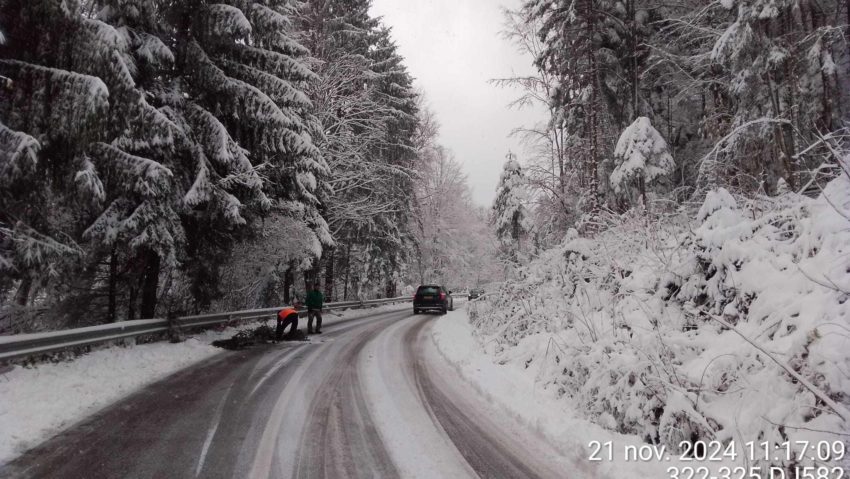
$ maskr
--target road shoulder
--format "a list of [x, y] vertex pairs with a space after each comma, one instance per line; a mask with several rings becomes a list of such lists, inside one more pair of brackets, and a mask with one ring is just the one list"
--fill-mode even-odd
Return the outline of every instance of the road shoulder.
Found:
[[[665, 469], [672, 463], [652, 462], [626, 462], [618, 460], [627, 445], [639, 446], [643, 444], [639, 437], [616, 434], [577, 416], [567, 400], [556, 398], [554, 392], [543, 388], [535, 379], [536, 375], [534, 367], [523, 369], [511, 363], [497, 364], [476, 337], [468, 319], [466, 308], [461, 308], [438, 319], [430, 330], [435, 353], [448, 363], [461, 380], [483, 397], [494, 414], [501, 414], [531, 430], [573, 464], [572, 477], [602, 478], [607, 477], [667, 477]], [[592, 450], [588, 444], [592, 441], [606, 442], [611, 440], [614, 445], [614, 461], [589, 461]]]

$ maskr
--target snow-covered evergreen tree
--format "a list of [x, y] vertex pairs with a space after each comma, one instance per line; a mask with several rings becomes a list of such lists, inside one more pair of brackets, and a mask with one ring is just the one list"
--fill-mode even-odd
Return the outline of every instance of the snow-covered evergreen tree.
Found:
[[[397, 276], [403, 263], [410, 259], [409, 252], [412, 245], [411, 229], [414, 175], [414, 164], [417, 160], [413, 146], [413, 140], [418, 122], [417, 94], [414, 90], [413, 81], [391, 36], [388, 28], [380, 26], [375, 35], [375, 43], [369, 54], [373, 79], [375, 100], [385, 113], [384, 117], [385, 131], [381, 142], [373, 146], [371, 155], [382, 159], [385, 165], [385, 180], [378, 183], [374, 194], [385, 199], [387, 205], [385, 213], [378, 218], [374, 234], [377, 256], [386, 258], [380, 276], [386, 278]], [[395, 287], [387, 284], [387, 296], [395, 296]]]
[[615, 162], [615, 167], [610, 177], [611, 186], [616, 194], [626, 197], [632, 204], [638, 195], [646, 208], [646, 194], [648, 189], [671, 174], [675, 166], [673, 158], [669, 152], [667, 144], [659, 133], [652, 125], [649, 119], [645, 117], [639, 117], [628, 127], [622, 133], [618, 141], [614, 152]]
[[525, 204], [527, 200], [526, 181], [521, 166], [513, 154], [509, 152], [497, 188], [497, 193], [492, 208], [491, 222], [501, 243], [505, 254], [510, 261], [517, 261], [523, 249], [523, 241], [530, 229], [529, 215]]
[[[312, 138], [321, 133], [303, 88], [318, 77], [302, 61], [307, 52], [290, 35], [295, 5], [285, 0], [245, 1], [224, 4], [202, 1], [163, 3], [150, 0], [102, 0], [61, 2], [2, 0], [0, 26], [5, 35], [1, 46], [0, 75], [9, 82], [0, 94], [1, 198], [2, 266], [14, 279], [2, 287], [13, 288], [21, 305], [34, 296], [30, 285], [47, 271], [59, 276], [78, 270], [72, 290], [93, 293], [64, 295], [73, 299], [108, 297], [108, 318], [153, 316], [164, 286], [177, 291], [174, 281], [190, 284], [189, 308], [203, 307], [215, 296], [219, 265], [235, 241], [262, 216], [275, 210], [309, 226], [321, 242], [332, 243], [315, 190], [329, 171]], [[41, 287], [61, 286], [61, 282], [40, 281]], [[127, 308], [116, 313], [117, 302]]]
[[179, 3], [166, 7], [140, 0], [130, 9], [122, 2], [106, 1], [101, 17], [130, 31], [143, 85], [173, 122], [180, 126], [179, 158], [175, 166], [182, 190], [179, 203], [182, 221], [188, 232], [183, 273], [199, 308], [205, 306], [217, 295], [218, 269], [240, 232], [274, 210], [311, 226], [318, 238], [329, 242], [326, 226], [319, 213], [315, 190], [320, 179], [328, 170], [312, 139], [314, 119], [309, 110], [313, 106], [302, 90], [306, 84], [317, 79], [302, 60], [307, 52], [290, 34], [294, 6], [286, 1], [248, 1], [225, 4], [203, 1]]
[[561, 162], [578, 164], [572, 168], [580, 178], [577, 186], [585, 200], [580, 206], [583, 211], [596, 214], [607, 191], [605, 172], [610, 169], [602, 160], [609, 157], [612, 145], [606, 142], [608, 128], [622, 129], [633, 118], [637, 116], [643, 102], [639, 94], [639, 81], [648, 55], [645, 40], [649, 35], [650, 11], [638, 0], [612, 1], [602, 0], [525, 0], [521, 14], [541, 42], [534, 48], [535, 64], [543, 76], [551, 77], [552, 89], [550, 93], [551, 121], [564, 132], [560, 149], [577, 158]]
[[[11, 84], [1, 96], [0, 108], [11, 140], [4, 143], [10, 163], [1, 168], [13, 174], [12, 181], [4, 182], [1, 195], [9, 199], [0, 219], [6, 231], [4, 249], [14, 251], [10, 268], [13, 276], [18, 278], [16, 297], [19, 304], [27, 304], [33, 296], [33, 282], [38, 280], [40, 288], [87, 288], [96, 281], [94, 265], [106, 250], [123, 249], [137, 253], [144, 263], [158, 262], [160, 258], [173, 264], [182, 233], [172, 202], [171, 172], [149, 157], [135, 154], [170, 151], [177, 128], [165, 116], [149, 105], [131, 77], [135, 68], [124, 31], [84, 14], [81, 2], [21, 2], [10, 0], [0, 4], [6, 36], [0, 68]], [[93, 241], [90, 232], [100, 232], [109, 246], [101, 249], [99, 240], [87, 245], [82, 242]], [[143, 289], [156, 284], [157, 270], [141, 279]], [[156, 300], [155, 291], [142, 297], [149, 314]], [[22, 170], [20, 149], [26, 148], [32, 164]], [[47, 280], [71, 275], [79, 283]], [[61, 308], [73, 315], [73, 308]]]
[[[324, 133], [318, 143], [325, 153], [334, 175], [328, 180], [329, 190], [323, 193], [324, 212], [339, 248], [324, 257], [326, 294], [333, 298], [337, 272], [343, 272], [342, 296], [348, 292], [348, 279], [363, 277], [378, 284], [398, 275], [411, 241], [409, 222], [411, 207], [414, 152], [410, 144], [416, 125], [416, 105], [411, 78], [387, 30], [368, 14], [369, 2], [361, 0], [331, 3], [317, 0], [306, 2], [300, 14], [303, 27], [302, 40], [317, 56], [316, 71], [321, 79], [309, 89]], [[386, 294], [393, 294], [394, 284], [385, 284]], [[369, 274], [348, 274], [353, 267]], [[352, 258], [359, 258], [357, 264], [352, 264]]]

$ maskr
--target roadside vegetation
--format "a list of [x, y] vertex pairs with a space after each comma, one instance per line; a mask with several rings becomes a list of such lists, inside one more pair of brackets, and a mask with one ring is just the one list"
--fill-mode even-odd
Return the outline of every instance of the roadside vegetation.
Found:
[[[847, 280], [850, 269], [850, 115], [850, 50], [847, 45], [847, 5], [841, 2], [679, 1], [661, 5], [643, 1], [526, 1], [519, 10], [506, 12], [506, 37], [536, 59], [537, 76], [496, 80], [497, 84], [525, 88], [515, 107], [538, 103], [549, 109], [548, 121], [516, 129], [530, 147], [525, 157], [506, 161], [501, 190], [492, 212], [504, 263], [511, 266], [503, 287], [472, 306], [470, 314], [480, 340], [499, 362], [519, 363], [543, 385], [593, 421], [613, 431], [637, 435], [649, 443], [678, 448], [683, 441], [765, 441], [773, 445], [796, 440], [846, 440], [850, 414], [850, 284]], [[769, 459], [760, 461], [791, 469], [797, 460]]]

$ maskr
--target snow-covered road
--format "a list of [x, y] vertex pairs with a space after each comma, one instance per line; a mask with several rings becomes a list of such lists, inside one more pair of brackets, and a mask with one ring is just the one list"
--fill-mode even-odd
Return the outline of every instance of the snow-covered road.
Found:
[[574, 477], [577, 468], [528, 428], [491, 409], [491, 404], [457, 375], [456, 370], [436, 349], [430, 332], [439, 316], [413, 315], [407, 311], [376, 314], [365, 319], [340, 322], [326, 327], [325, 334], [306, 343], [266, 346], [221, 354], [145, 388], [35, 448], [0, 469], [0, 477], [247, 477], [251, 478], [314, 477]]

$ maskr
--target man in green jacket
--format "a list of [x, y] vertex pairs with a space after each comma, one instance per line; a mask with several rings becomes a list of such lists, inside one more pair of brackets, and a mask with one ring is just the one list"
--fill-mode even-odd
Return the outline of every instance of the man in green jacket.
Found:
[[[320, 289], [320, 285], [318, 282], [314, 284], [313, 290], [308, 292], [306, 296], [306, 305], [308, 309], [308, 334], [321, 334], [322, 316], [322, 312], [324, 297]], [[316, 320], [316, 327], [313, 331], [313, 323], [314, 317]]]

